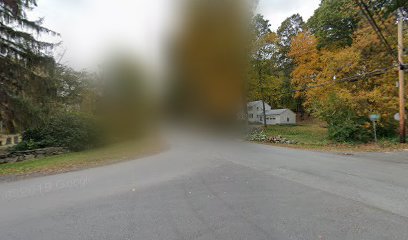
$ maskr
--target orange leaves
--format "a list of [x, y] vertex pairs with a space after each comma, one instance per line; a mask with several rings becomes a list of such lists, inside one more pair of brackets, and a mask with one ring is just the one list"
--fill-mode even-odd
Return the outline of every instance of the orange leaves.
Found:
[[316, 47], [317, 45], [317, 40], [314, 36], [309, 33], [305, 32], [301, 32], [300, 34], [293, 38], [290, 52], [288, 53], [289, 57], [293, 58], [296, 64], [300, 64], [309, 61], [313, 58], [317, 57], [318, 53], [318, 51]]
[[[353, 76], [362, 76], [367, 73], [392, 66], [392, 58], [388, 56], [386, 51], [376, 37], [375, 32], [369, 30], [366, 26], [362, 26], [355, 34], [353, 44], [349, 47], [334, 49], [327, 49], [317, 50], [317, 39], [309, 33], [305, 32], [301, 33], [294, 38], [289, 55], [293, 58], [296, 66], [292, 74], [292, 83], [295, 89], [301, 89], [308, 88], [307, 91], [299, 92], [295, 97], [303, 97], [305, 107], [314, 112], [319, 109], [312, 109], [313, 106], [325, 104], [330, 93], [335, 93], [341, 101], [347, 102], [356, 112], [360, 116], [365, 116], [370, 113], [375, 112], [388, 115], [392, 112], [396, 112], [397, 104], [395, 81], [397, 76], [393, 69], [388, 70], [385, 74], [368, 78], [362, 77], [354, 81], [340, 81], [343, 79]], [[323, 86], [314, 88], [314, 86]]]
[[[295, 89], [300, 89], [305, 87], [314, 82], [320, 71], [319, 70], [321, 67], [321, 63], [319, 57], [319, 52], [317, 49], [317, 41], [315, 37], [310, 34], [306, 32], [303, 32], [293, 38], [292, 43], [291, 49], [289, 53], [289, 57], [293, 59], [296, 66], [292, 73], [292, 83]], [[296, 98], [300, 98], [302, 96], [302, 92], [297, 92], [295, 95]]]

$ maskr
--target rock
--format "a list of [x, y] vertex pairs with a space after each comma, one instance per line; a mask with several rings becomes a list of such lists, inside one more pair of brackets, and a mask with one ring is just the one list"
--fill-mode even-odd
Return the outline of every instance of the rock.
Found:
[[19, 155], [17, 158], [16, 162], [21, 162], [25, 160], [25, 155]]
[[32, 154], [28, 154], [24, 156], [24, 160], [29, 160], [35, 158], [36, 156]]
[[5, 163], [14, 163], [18, 161], [18, 157], [12, 157], [10, 158], [6, 158], [5, 161], [6, 159]]
[[276, 136], [273, 136], [266, 138], [266, 141], [271, 143], [282, 144], [296, 144], [296, 142], [291, 140], [289, 140], [285, 138], [280, 135]]
[[25, 161], [27, 160], [39, 158], [47, 156], [56, 155], [62, 154], [68, 152], [65, 148], [57, 147], [51, 147], [53, 148], [34, 149], [36, 150], [19, 151], [13, 152], [6, 154], [1, 154], [0, 157], [0, 164], [19, 162]]

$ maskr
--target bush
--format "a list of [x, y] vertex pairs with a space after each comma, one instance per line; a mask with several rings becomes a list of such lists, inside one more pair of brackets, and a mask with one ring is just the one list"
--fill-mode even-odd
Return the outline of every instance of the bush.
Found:
[[367, 142], [371, 137], [370, 131], [363, 126], [368, 122], [366, 118], [358, 116], [352, 108], [347, 103], [340, 99], [335, 95], [330, 95], [328, 101], [324, 105], [320, 106], [317, 113], [319, 117], [323, 120], [327, 122], [329, 138], [337, 142]]
[[27, 141], [24, 141], [24, 140], [12, 148], [12, 151], [19, 151], [32, 150], [40, 148], [37, 143], [31, 139]]
[[396, 138], [397, 135], [398, 137], [399, 122], [395, 121], [392, 115], [387, 118], [382, 118], [380, 122], [377, 126], [377, 133], [378, 137], [386, 138], [390, 138], [391, 139]]
[[83, 115], [70, 113], [63, 113], [50, 117], [42, 126], [35, 128], [26, 130], [23, 134], [23, 141], [14, 148], [14, 150], [25, 150], [48, 147], [64, 147], [72, 151], [79, 151], [92, 148], [98, 145], [100, 138], [98, 137], [99, 133], [94, 120], [91, 118]]
[[370, 139], [371, 135], [369, 131], [363, 126], [365, 122], [363, 119], [352, 116], [339, 116], [339, 119], [334, 119], [328, 123], [328, 130], [329, 138], [337, 142], [366, 142]]

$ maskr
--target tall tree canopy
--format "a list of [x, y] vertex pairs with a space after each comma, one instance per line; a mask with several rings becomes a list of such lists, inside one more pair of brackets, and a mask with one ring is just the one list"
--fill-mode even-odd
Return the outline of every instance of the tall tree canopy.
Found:
[[283, 21], [277, 31], [279, 52], [278, 57], [278, 63], [280, 67], [285, 73], [285, 75], [289, 75], [293, 68], [292, 59], [287, 56], [290, 50], [292, 39], [304, 30], [305, 24], [302, 17], [298, 14], [295, 14]]
[[366, 3], [368, 5], [378, 12], [385, 18], [389, 17], [392, 14], [398, 9], [400, 8], [403, 10], [405, 18], [406, 17], [408, 17], [408, 1], [404, 0], [378, 0], [374, 1], [370, 1]]
[[276, 42], [277, 38], [275, 33], [270, 30], [270, 25], [269, 21], [265, 19], [262, 15], [258, 14], [253, 18], [252, 23], [252, 28], [253, 32], [252, 39], [251, 69], [249, 83], [249, 100], [255, 100], [266, 99], [264, 94], [270, 91], [264, 91], [268, 84], [267, 85], [268, 76], [270, 76], [273, 64], [272, 60], [273, 56], [277, 54], [277, 47]]
[[34, 118], [39, 116], [38, 111], [48, 100], [56, 95], [55, 85], [50, 79], [54, 64], [54, 60], [50, 53], [55, 44], [38, 40], [38, 35], [42, 33], [57, 35], [58, 34], [46, 28], [41, 26], [41, 20], [33, 21], [27, 18], [26, 12], [36, 6], [36, 0], [0, 0], [0, 86], [0, 118], [3, 122], [7, 130], [11, 132], [18, 130], [17, 127], [23, 127], [30, 122]]
[[316, 9], [314, 14], [308, 21], [308, 26], [310, 30], [318, 39], [318, 48], [332, 48], [348, 46], [352, 44], [353, 33], [357, 28], [359, 20], [360, 19], [358, 9], [355, 4], [354, 0], [322, 0], [322, 1], [318, 9]]
[[[253, 37], [252, 42], [251, 67], [249, 76], [248, 95], [249, 100], [261, 100], [270, 104], [272, 104], [272, 95], [276, 93], [277, 88], [280, 89], [280, 82], [276, 81], [277, 77], [273, 72], [275, 64], [273, 59], [277, 59], [278, 48], [277, 45], [277, 35], [270, 30], [270, 25], [269, 21], [259, 14], [253, 17], [252, 23]], [[266, 125], [265, 113], [265, 106], [263, 106], [264, 118], [263, 116], [264, 125]]]
[[294, 102], [293, 95], [291, 92], [293, 90], [291, 82], [291, 74], [295, 66], [292, 58], [288, 55], [291, 47], [293, 38], [301, 32], [305, 30], [305, 23], [302, 17], [298, 14], [294, 14], [282, 22], [280, 26], [277, 30], [278, 42], [278, 53], [275, 62], [276, 67], [276, 71], [279, 71], [281, 83], [279, 92], [283, 92], [285, 94], [281, 94], [274, 98], [277, 102], [277, 107], [288, 108], [296, 109], [298, 111], [303, 112], [301, 104], [301, 98], [297, 98]]
[[[352, 45], [345, 47], [318, 49], [318, 38], [307, 32], [299, 34], [294, 40], [289, 55], [295, 59], [296, 67], [292, 74], [292, 83], [296, 89], [305, 89], [296, 95], [305, 97], [304, 105], [308, 110], [329, 123], [339, 116], [328, 114], [346, 110], [353, 113], [351, 121], [358, 121], [354, 123], [366, 129], [370, 129], [370, 122], [367, 116], [373, 113], [379, 113], [382, 117], [380, 124], [381, 129], [387, 134], [393, 134], [391, 125], [396, 123], [392, 118], [397, 111], [398, 105], [395, 83], [397, 73], [393, 64], [394, 60], [367, 21], [361, 21], [357, 29], [352, 36]], [[383, 19], [383, 28], [390, 29], [383, 33], [395, 49], [398, 42], [389, 34], [396, 32], [395, 17]], [[333, 99], [341, 104], [334, 104]], [[335, 123], [341, 126], [342, 121]]]

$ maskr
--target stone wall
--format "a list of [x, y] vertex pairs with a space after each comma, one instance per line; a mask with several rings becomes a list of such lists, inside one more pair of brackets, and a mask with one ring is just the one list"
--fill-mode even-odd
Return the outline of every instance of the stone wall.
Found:
[[57, 147], [52, 147], [50, 148], [45, 148], [32, 150], [22, 151], [18, 151], [4, 154], [0, 154], [0, 164], [9, 163], [20, 162], [33, 159], [62, 154], [68, 152], [65, 148]]

